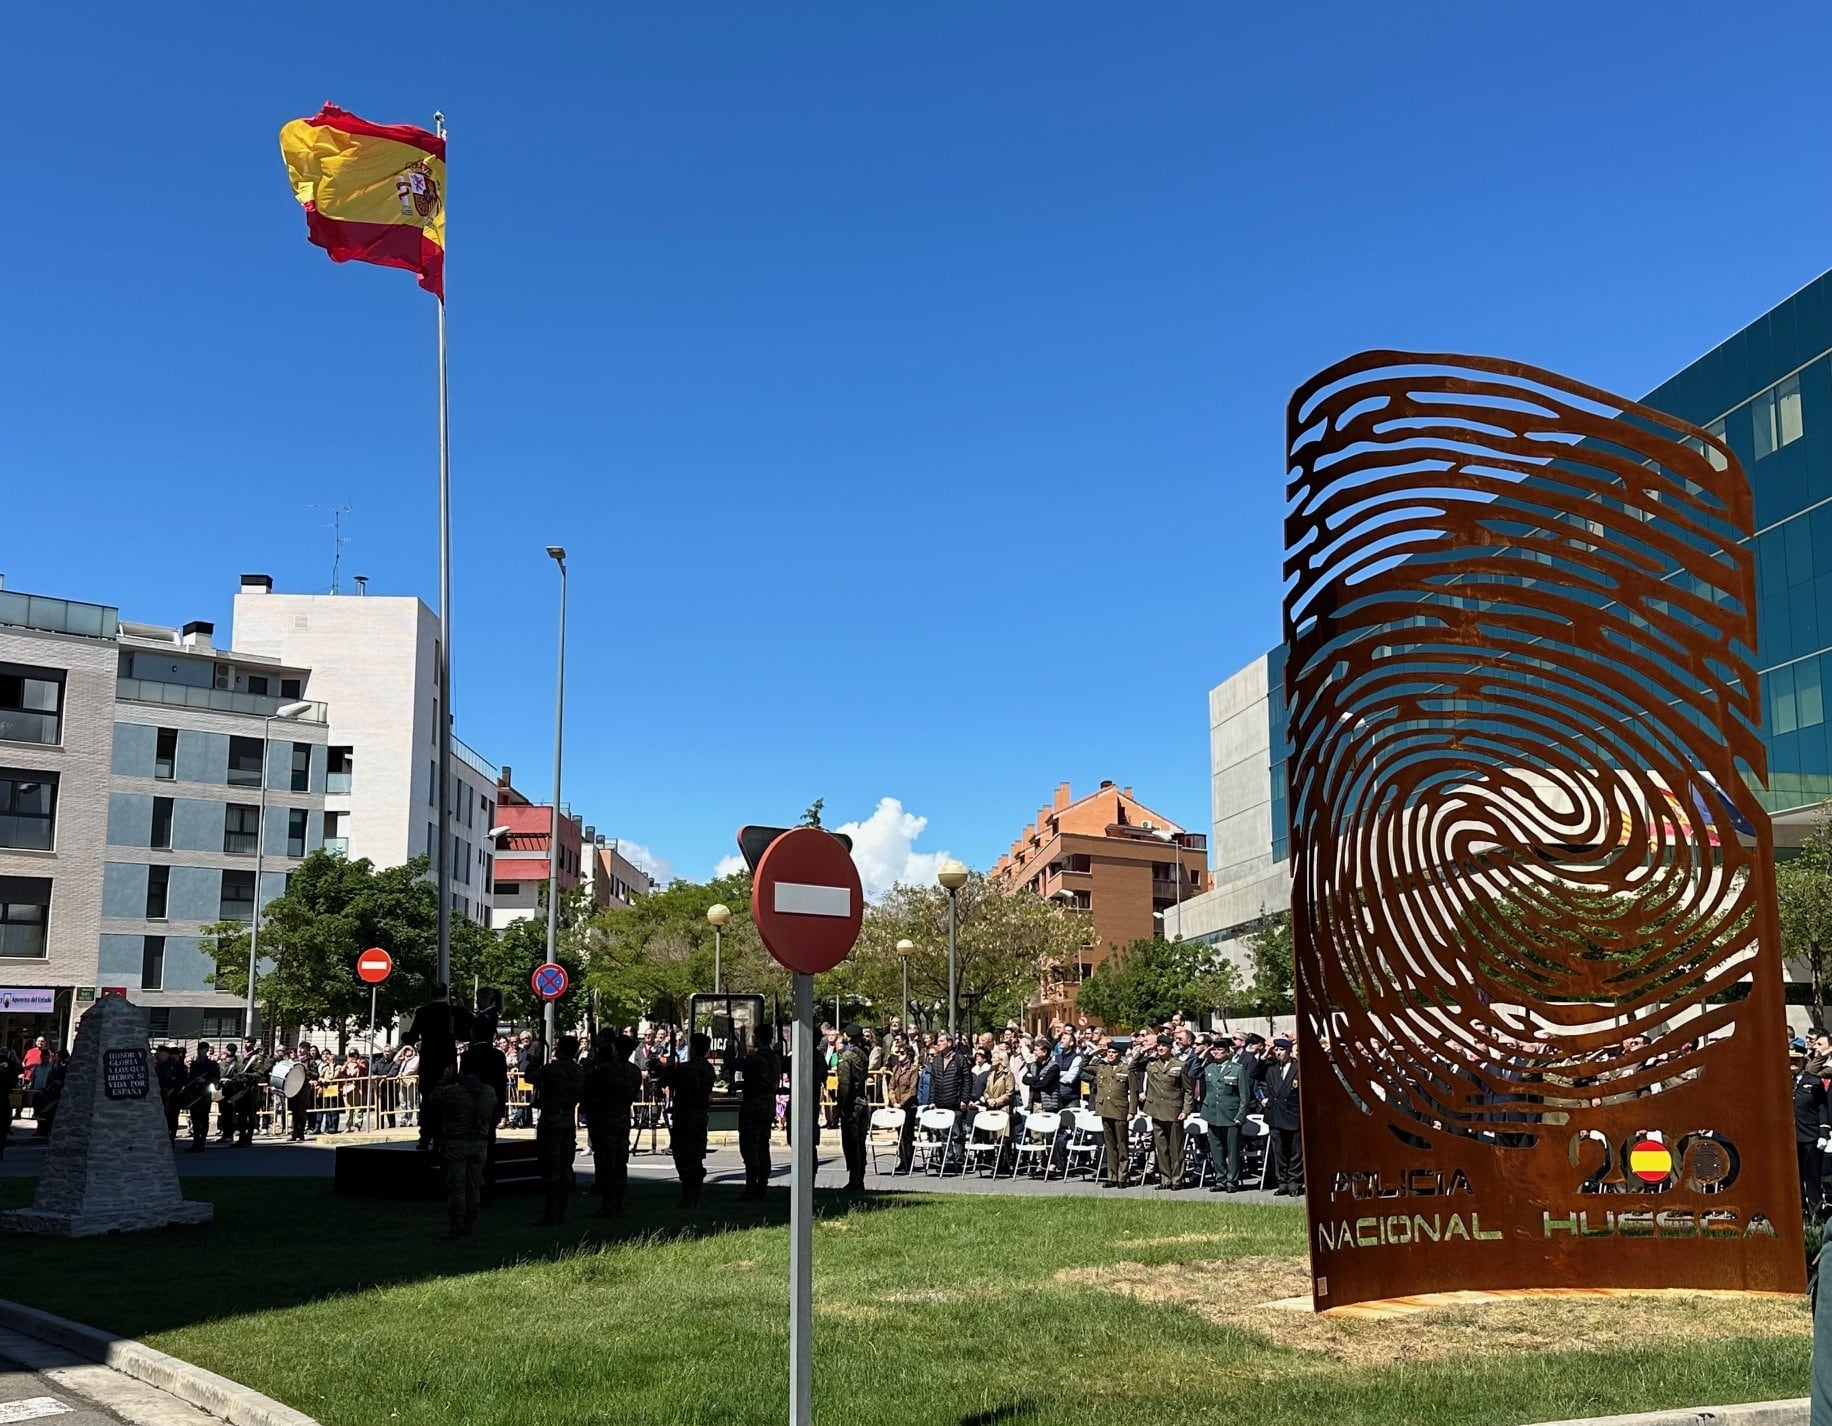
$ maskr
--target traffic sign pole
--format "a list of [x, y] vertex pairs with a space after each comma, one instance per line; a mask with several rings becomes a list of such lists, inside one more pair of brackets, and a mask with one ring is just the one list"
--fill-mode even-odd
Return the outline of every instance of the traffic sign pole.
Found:
[[791, 1122], [790, 1355], [790, 1426], [809, 1426], [811, 1409], [812, 1327], [812, 1201], [815, 1173], [815, 1123], [814, 991], [812, 974], [796, 973], [792, 976], [794, 1016], [791, 1075]]

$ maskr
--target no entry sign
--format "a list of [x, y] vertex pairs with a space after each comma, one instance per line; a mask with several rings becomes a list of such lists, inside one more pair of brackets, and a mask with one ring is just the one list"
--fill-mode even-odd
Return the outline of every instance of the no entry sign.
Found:
[[766, 948], [781, 965], [800, 974], [815, 974], [832, 969], [847, 957], [857, 940], [862, 920], [863, 898], [859, 873], [845, 845], [825, 830], [799, 826], [783, 833], [770, 843], [757, 863], [751, 906], [753, 917]]
[[391, 955], [383, 948], [369, 948], [360, 954], [356, 962], [356, 972], [360, 980], [367, 984], [378, 985], [384, 982], [391, 974], [393, 964]]
[[553, 1001], [564, 995], [569, 986], [569, 977], [564, 967], [558, 964], [543, 964], [531, 974], [530, 983], [535, 993], [542, 1001]]

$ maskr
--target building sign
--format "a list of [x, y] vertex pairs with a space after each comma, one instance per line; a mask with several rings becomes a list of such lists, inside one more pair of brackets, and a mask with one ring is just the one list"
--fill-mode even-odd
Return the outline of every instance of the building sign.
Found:
[[55, 990], [51, 988], [10, 988], [0, 987], [0, 1014], [52, 1014], [55, 1010]]
[[111, 1100], [146, 1099], [149, 1093], [149, 1072], [147, 1051], [137, 1047], [104, 1050], [103, 1061], [104, 1089], [106, 1097]]

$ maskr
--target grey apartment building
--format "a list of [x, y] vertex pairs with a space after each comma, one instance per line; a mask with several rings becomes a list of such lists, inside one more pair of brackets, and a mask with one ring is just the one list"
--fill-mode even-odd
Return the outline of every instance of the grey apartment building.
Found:
[[197, 622], [180, 630], [122, 621], [114, 607], [0, 590], [0, 1036], [17, 1045], [41, 1033], [65, 1043], [83, 1006], [102, 994], [124, 992], [148, 1009], [155, 1038], [221, 1037], [245, 1032], [241, 999], [215, 990], [203, 929], [218, 920], [247, 921], [285, 889], [288, 874], [323, 840], [327, 757], [327, 709], [311, 697], [311, 672], [274, 658], [215, 648], [212, 625]]

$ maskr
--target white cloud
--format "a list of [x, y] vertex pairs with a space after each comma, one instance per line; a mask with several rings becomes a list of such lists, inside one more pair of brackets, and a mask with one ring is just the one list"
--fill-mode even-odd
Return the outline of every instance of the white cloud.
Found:
[[665, 886], [674, 879], [675, 873], [670, 861], [653, 853], [647, 846], [625, 839], [619, 839], [616, 843], [617, 850], [628, 860], [649, 874], [660, 885]]
[[937, 869], [949, 855], [946, 851], [916, 852], [913, 845], [928, 824], [926, 818], [907, 812], [898, 798], [883, 797], [874, 812], [862, 822], [849, 822], [832, 829], [850, 836], [865, 895], [869, 901], [876, 901], [897, 884], [932, 884]]
[[715, 879], [722, 878], [738, 874], [746, 870], [747, 864], [742, 856], [737, 854], [730, 854], [719, 859], [714, 868], [713, 875]]

